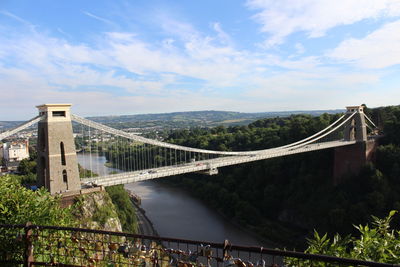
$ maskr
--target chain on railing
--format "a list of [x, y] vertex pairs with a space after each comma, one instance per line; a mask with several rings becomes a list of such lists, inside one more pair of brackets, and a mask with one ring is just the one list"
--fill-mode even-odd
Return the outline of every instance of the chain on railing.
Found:
[[176, 266], [180, 267], [203, 266], [275, 267], [286, 266], [396, 266], [389, 264], [370, 262], [329, 256], [309, 254], [256, 247], [247, 247], [231, 245], [228, 241], [221, 243], [209, 243], [196, 241], [114, 232], [66, 227], [28, 225], [0, 225], [0, 266], [110, 266], [128, 266], [159, 267]]

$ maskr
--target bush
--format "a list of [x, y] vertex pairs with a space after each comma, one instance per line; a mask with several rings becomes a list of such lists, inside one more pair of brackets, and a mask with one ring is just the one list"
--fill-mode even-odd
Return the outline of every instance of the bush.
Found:
[[[394, 264], [400, 264], [400, 231], [391, 229], [390, 226], [393, 216], [398, 212], [393, 210], [389, 214], [387, 217], [382, 219], [372, 216], [373, 221], [370, 227], [367, 223], [364, 227], [363, 225], [355, 226], [360, 235], [357, 237], [350, 236], [350, 235], [343, 238], [338, 234], [335, 235], [332, 240], [326, 234], [322, 236], [315, 230], [313, 239], [308, 239], [308, 247], [305, 251], [306, 253], [317, 254], [321, 254], [370, 261]], [[307, 261], [303, 261], [302, 264], [298, 265], [298, 262], [291, 259], [286, 259], [288, 266], [295, 266], [291, 264], [295, 264], [297, 266], [309, 266]]]
[[12, 176], [7, 175], [0, 178], [0, 224], [24, 224], [29, 221], [34, 224], [43, 225], [47, 225], [70, 226], [73, 222], [70, 209], [62, 209], [59, 205], [59, 198], [52, 196], [49, 192], [44, 189], [40, 189], [36, 191], [29, 190], [20, 185], [19, 181]]
[[[50, 195], [50, 193], [44, 189], [34, 191], [27, 189], [21, 185], [18, 176], [13, 176], [9, 175], [0, 177], [0, 224], [25, 224], [30, 221], [32, 224], [43, 225], [74, 226], [71, 214], [70, 209], [64, 209], [59, 207], [59, 198]], [[5, 228], [0, 230], [0, 260], [5, 259], [22, 260], [22, 256], [21, 252], [24, 246], [21, 232], [17, 233], [14, 230]], [[36, 240], [35, 247], [42, 247], [48, 244], [48, 240]]]

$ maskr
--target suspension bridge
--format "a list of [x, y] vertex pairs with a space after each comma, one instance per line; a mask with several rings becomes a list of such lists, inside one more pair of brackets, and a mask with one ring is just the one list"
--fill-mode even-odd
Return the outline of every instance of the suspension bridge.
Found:
[[[195, 148], [164, 142], [163, 140], [146, 138], [140, 135], [113, 128], [70, 113], [70, 104], [46, 104], [37, 107], [40, 115], [13, 129], [0, 133], [0, 140], [6, 139], [36, 124], [38, 125], [38, 134], [37, 147], [38, 157], [37, 166], [39, 186], [45, 186], [52, 194], [70, 192], [77, 192], [87, 185], [104, 186], [123, 184], [188, 173], [199, 172], [211, 175], [218, 173], [218, 168], [250, 162], [308, 152], [331, 148], [344, 147], [367, 142], [369, 138], [368, 133], [375, 133], [376, 125], [366, 115], [363, 111], [363, 106], [355, 106], [347, 107], [347, 111], [330, 125], [318, 132], [308, 137], [290, 144], [272, 148], [249, 151], [220, 151]], [[113, 174], [96, 172], [96, 168], [91, 168], [88, 177], [79, 178], [76, 144], [79, 144], [78, 151], [91, 157], [92, 153], [105, 155], [108, 161], [118, 172]]]

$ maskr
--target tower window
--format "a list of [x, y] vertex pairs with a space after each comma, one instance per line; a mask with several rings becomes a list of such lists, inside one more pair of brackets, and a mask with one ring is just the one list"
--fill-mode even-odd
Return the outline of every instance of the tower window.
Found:
[[66, 183], [68, 182], [67, 171], [65, 170], [63, 170], [63, 182]]
[[52, 116], [55, 117], [66, 117], [66, 112], [64, 111], [52, 111]]
[[60, 146], [61, 158], [61, 163], [62, 165], [66, 165], [65, 151], [64, 147], [64, 143], [62, 142], [60, 142]]
[[66, 184], [66, 188], [68, 191], [68, 182], [67, 171], [65, 170], [63, 170], [62, 174], [63, 178], [63, 182]]

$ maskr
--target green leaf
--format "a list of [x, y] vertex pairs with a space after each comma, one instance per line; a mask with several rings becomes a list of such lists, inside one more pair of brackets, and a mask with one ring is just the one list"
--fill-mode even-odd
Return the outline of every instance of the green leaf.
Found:
[[389, 217], [393, 217], [398, 211], [394, 210], [391, 210], [389, 214]]

